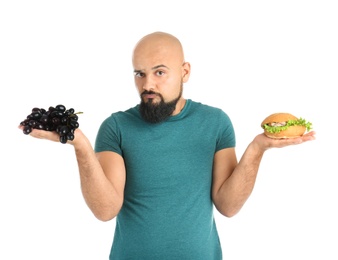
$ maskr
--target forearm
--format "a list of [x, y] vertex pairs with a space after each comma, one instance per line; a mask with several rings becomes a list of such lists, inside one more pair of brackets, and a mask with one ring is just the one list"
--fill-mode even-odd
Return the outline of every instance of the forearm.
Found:
[[249, 145], [231, 175], [224, 182], [220, 188], [215, 199], [215, 204], [218, 209], [222, 214], [226, 216], [231, 217], [238, 213], [251, 194], [254, 187], [260, 163], [262, 159], [264, 152], [254, 140]]
[[82, 194], [89, 208], [97, 218], [103, 221], [107, 221], [115, 217], [118, 213], [122, 205], [123, 198], [119, 195], [113, 184], [109, 180], [106, 176], [100, 164], [90, 143], [86, 137], [81, 136], [81, 141], [75, 144], [74, 143], [74, 148], [78, 164], [80, 179]]

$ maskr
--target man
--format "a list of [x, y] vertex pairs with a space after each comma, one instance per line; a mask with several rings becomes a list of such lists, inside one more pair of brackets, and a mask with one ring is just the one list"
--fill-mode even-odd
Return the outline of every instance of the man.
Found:
[[[252, 192], [261, 160], [265, 151], [271, 148], [298, 144], [315, 139], [314, 132], [310, 132], [299, 138], [274, 140], [260, 134], [251, 142], [238, 163], [235, 151], [235, 134], [230, 118], [220, 109], [199, 103], [183, 97], [183, 85], [188, 81], [190, 73], [190, 64], [186, 62], [180, 41], [172, 35], [160, 31], [145, 36], [135, 46], [132, 59], [134, 70], [135, 83], [141, 98], [141, 103], [125, 111], [114, 113], [103, 122], [98, 132], [94, 151], [89, 141], [81, 130], [77, 128], [74, 141], [68, 141], [74, 148], [79, 168], [82, 192], [87, 205], [99, 220], [108, 221], [116, 217], [116, 227], [110, 259], [163, 260], [167, 259], [194, 260], [207, 260], [222, 259], [222, 252], [216, 227], [213, 216], [213, 204], [223, 216], [231, 217], [238, 213]], [[32, 130], [31, 136], [59, 142], [59, 136], [54, 132]]]

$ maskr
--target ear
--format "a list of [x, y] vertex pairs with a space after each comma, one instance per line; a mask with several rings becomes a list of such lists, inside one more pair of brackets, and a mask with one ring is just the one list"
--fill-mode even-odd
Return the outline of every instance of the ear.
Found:
[[186, 83], [188, 80], [190, 76], [191, 67], [189, 62], [184, 62], [182, 66], [182, 79], [183, 83]]

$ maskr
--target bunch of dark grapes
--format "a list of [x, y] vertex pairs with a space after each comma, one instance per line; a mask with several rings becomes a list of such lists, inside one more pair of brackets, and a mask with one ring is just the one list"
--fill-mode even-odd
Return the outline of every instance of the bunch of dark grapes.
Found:
[[64, 144], [69, 140], [74, 140], [75, 137], [74, 134], [75, 129], [79, 127], [78, 118], [77, 114], [81, 114], [82, 112], [75, 113], [75, 110], [72, 108], [68, 109], [63, 105], [60, 104], [54, 107], [50, 106], [48, 110], [41, 108], [34, 107], [28, 117], [19, 124], [23, 126], [23, 133], [27, 135], [30, 134], [33, 129], [37, 129], [49, 131], [54, 131], [59, 134], [59, 141]]

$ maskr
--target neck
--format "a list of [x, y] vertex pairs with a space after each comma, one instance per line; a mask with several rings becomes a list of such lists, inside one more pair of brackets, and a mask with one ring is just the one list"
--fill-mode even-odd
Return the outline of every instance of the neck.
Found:
[[172, 112], [172, 116], [174, 116], [180, 113], [183, 109], [186, 103], [186, 99], [182, 98], [179, 98], [181, 99], [177, 102], [176, 107], [173, 113]]

